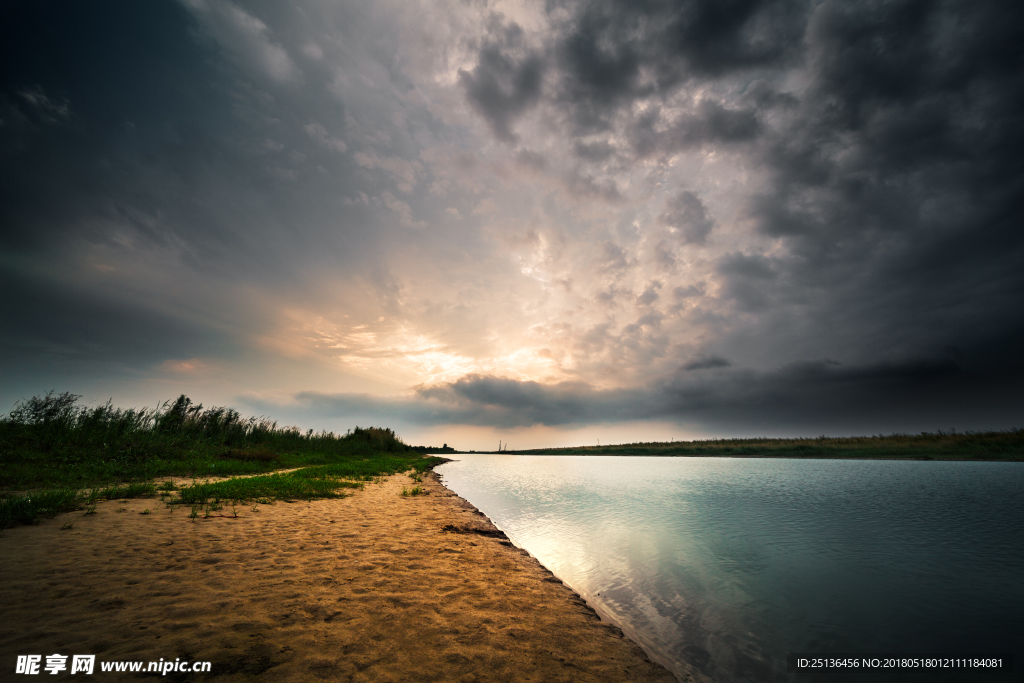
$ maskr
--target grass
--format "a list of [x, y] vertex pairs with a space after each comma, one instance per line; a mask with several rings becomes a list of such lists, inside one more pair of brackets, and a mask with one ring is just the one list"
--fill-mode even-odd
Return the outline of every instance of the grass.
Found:
[[18, 403], [8, 417], [0, 420], [0, 489], [22, 489], [64, 486], [84, 487], [118, 481], [147, 481], [166, 476], [206, 477], [265, 473], [283, 469], [315, 465], [332, 465], [349, 460], [374, 459], [382, 454], [418, 458], [425, 449], [406, 445], [390, 428], [356, 428], [343, 435], [281, 426], [265, 417], [242, 418], [236, 410], [220, 407], [205, 409], [183, 395], [154, 409], [119, 409], [109, 403], [93, 408], [78, 406], [78, 395], [52, 393]]
[[[77, 406], [78, 395], [52, 393], [18, 403], [8, 417], [0, 420], [0, 529], [80, 509], [95, 515], [97, 501], [157, 496], [172, 505], [192, 505], [192, 520], [205, 508], [206, 517], [224, 501], [245, 502], [340, 497], [342, 489], [362, 487], [364, 482], [411, 469], [419, 475], [442, 460], [422, 457], [426, 448], [407, 446], [391, 429], [357, 427], [343, 435], [288, 427], [281, 428], [267, 418], [241, 418], [238, 412], [227, 408], [204, 409], [183, 395], [154, 409], [119, 409], [107, 404], [94, 408]], [[152, 480], [171, 476], [194, 477], [256, 475], [181, 487], [166, 479], [158, 484]], [[302, 468], [286, 474], [274, 470]]]
[[96, 514], [96, 501], [148, 497], [156, 494], [154, 484], [135, 483], [124, 485], [116, 485], [87, 491], [67, 486], [41, 489], [21, 494], [9, 493], [0, 493], [0, 529], [20, 524], [32, 524], [43, 518], [51, 518], [58, 514], [78, 510], [84, 507], [86, 515]]
[[382, 455], [376, 458], [355, 460], [336, 464], [307, 467], [294, 473], [295, 477], [306, 478], [343, 478], [361, 481], [371, 481], [375, 478], [409, 470], [411, 464], [418, 477], [427, 469], [440, 462], [441, 458], [418, 458], [412, 461], [407, 457], [399, 457]]
[[156, 486], [151, 483], [140, 482], [120, 485], [114, 485], [97, 489], [95, 488], [90, 491], [86, 498], [86, 502], [91, 504], [99, 500], [103, 500], [126, 499], [144, 497], [150, 497], [156, 494]]
[[12, 494], [0, 496], [0, 528], [4, 528], [18, 524], [30, 524], [42, 517], [52, 517], [59, 513], [71, 511], [77, 509], [85, 497], [84, 493], [76, 489], [68, 487], [57, 487], [20, 495]]
[[1004, 431], [976, 433], [970, 432], [942, 431], [910, 435], [904, 434], [852, 437], [828, 437], [781, 439], [762, 438], [661, 442], [642, 442], [613, 445], [515, 451], [519, 454], [584, 455], [709, 456], [794, 457], [915, 459], [924, 460], [995, 460], [1024, 461], [1024, 428]]
[[196, 505], [205, 505], [212, 502], [218, 504], [222, 501], [231, 501], [242, 502], [279, 499], [292, 500], [296, 499], [307, 500], [318, 498], [332, 498], [341, 497], [337, 490], [345, 488], [362, 488], [361, 483], [323, 477], [315, 478], [299, 477], [297, 472], [282, 474], [275, 474], [243, 478], [236, 478], [210, 483], [198, 483], [179, 488], [179, 498], [172, 502], [177, 504]]

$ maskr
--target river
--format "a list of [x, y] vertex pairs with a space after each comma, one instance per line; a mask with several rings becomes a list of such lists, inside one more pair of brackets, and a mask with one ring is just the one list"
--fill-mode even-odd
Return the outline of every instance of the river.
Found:
[[972, 671], [886, 674], [836, 671], [819, 676], [786, 673], [786, 653], [1014, 653], [1020, 665], [1024, 609], [1024, 463], [609, 456], [529, 456], [468, 454], [436, 468], [447, 486], [481, 510], [519, 546], [528, 551], [670, 669], [702, 683], [823, 680], [1012, 680], [1008, 674]]

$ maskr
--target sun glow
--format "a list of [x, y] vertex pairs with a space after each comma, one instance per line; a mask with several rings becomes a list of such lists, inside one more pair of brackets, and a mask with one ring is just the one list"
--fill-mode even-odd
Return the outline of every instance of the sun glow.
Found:
[[345, 366], [346, 370], [366, 377], [408, 386], [451, 382], [467, 375], [476, 374], [496, 375], [520, 380], [547, 381], [561, 376], [560, 367], [546, 350], [517, 344], [496, 334], [488, 336], [479, 354], [470, 354], [401, 323], [376, 323], [341, 326], [318, 320], [305, 328], [305, 337], [320, 351], [329, 355]]

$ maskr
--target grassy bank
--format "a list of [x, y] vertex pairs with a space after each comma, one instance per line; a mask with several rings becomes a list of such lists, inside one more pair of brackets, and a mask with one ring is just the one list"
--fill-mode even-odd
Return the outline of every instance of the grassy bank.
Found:
[[942, 432], [907, 435], [900, 434], [858, 437], [829, 437], [782, 439], [762, 438], [640, 443], [515, 451], [519, 454], [584, 455], [707, 456], [919, 459], [924, 460], [996, 460], [1017, 461], [1024, 460], [1024, 428], [1005, 431], [977, 433]]
[[[98, 500], [156, 495], [155, 478], [176, 476], [194, 478], [268, 474], [188, 487], [177, 493], [181, 504], [204, 504], [208, 501], [330, 497], [370, 479], [412, 469], [422, 472], [440, 460], [422, 457], [427, 448], [408, 446], [391, 429], [358, 427], [344, 434], [281, 427], [267, 418], [242, 418], [236, 410], [216, 407], [205, 409], [184, 396], [153, 409], [120, 409], [108, 404], [92, 408], [77, 405], [78, 395], [53, 393], [19, 403], [6, 419], [0, 419], [0, 528], [87, 506]], [[303, 468], [286, 474], [269, 474], [277, 470]]]

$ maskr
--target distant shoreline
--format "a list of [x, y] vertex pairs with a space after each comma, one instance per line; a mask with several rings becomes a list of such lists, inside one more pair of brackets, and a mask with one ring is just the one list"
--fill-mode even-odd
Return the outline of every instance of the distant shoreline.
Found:
[[[980, 433], [951, 431], [910, 435], [900, 434], [854, 437], [719, 439], [695, 441], [649, 442], [595, 446], [509, 450], [499, 452], [511, 455], [606, 455], [627, 456], [834, 459], [935, 460], [966, 461], [1024, 461], [1024, 428]], [[498, 451], [456, 451], [460, 454], [486, 453], [498, 454]]]
[[661, 453], [599, 452], [601, 453], [532, 451], [459, 451], [454, 455], [524, 455], [547, 456], [597, 456], [685, 458], [692, 457], [738, 458], [743, 459], [793, 459], [816, 460], [875, 460], [908, 461], [986, 462], [1024, 462], [1024, 454], [1015, 454], [1005, 457], [939, 456], [895, 455], [810, 455], [788, 454], [749, 454], [687, 453], [683, 454]]

